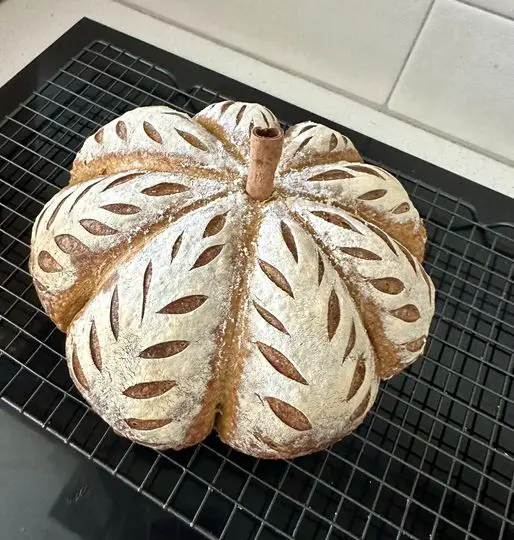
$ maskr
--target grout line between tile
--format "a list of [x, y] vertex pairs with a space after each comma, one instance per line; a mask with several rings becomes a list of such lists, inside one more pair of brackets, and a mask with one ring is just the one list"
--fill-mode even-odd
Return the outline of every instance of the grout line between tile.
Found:
[[514, 21], [514, 15], [509, 15], [493, 9], [484, 6], [471, 3], [469, 0], [453, 0], [459, 3], [475, 9], [481, 11], [485, 12], [490, 14], [510, 21]]
[[385, 111], [389, 112], [389, 103], [392, 96], [405, 69], [408, 62], [411, 57], [417, 42], [430, 16], [434, 6], [437, 0], [433, 0], [427, 11], [422, 21], [414, 39], [394, 82], [392, 87], [384, 103], [379, 110]]
[[431, 134], [457, 146], [467, 149], [483, 156], [494, 160], [510, 167], [514, 167], [514, 161], [502, 155], [495, 153], [463, 139], [458, 136], [441, 130], [413, 117], [411, 117], [391, 109], [387, 108], [382, 111], [381, 112], [391, 118], [396, 119], [421, 130]]
[[[388, 105], [392, 95], [411, 55], [415, 45], [430, 15], [437, 0], [433, 0], [426, 13], [415, 38], [398, 74], [392, 89], [384, 104], [377, 103], [345, 90], [272, 62], [264, 58], [252, 54], [245, 50], [225, 43], [213, 37], [198, 31], [171, 18], [163, 16], [150, 9], [141, 6], [129, 0], [114, 0], [112, 1], [151, 18], [165, 23], [232, 51], [246, 56], [273, 68], [298, 78], [369, 108], [388, 117], [401, 121], [408, 125], [421, 130], [461, 147], [510, 167], [514, 167], [514, 161], [468, 142], [445, 132], [423, 123], [415, 118], [409, 117], [390, 109]], [[220, 70], [221, 74], [231, 76], [227, 74]]]
[[[351, 92], [330, 84], [311, 76], [270, 60], [243, 48], [225, 42], [204, 32], [198, 30], [193, 27], [166, 16], [128, 0], [113, 0], [114, 2], [131, 9], [137, 12], [196, 36], [200, 38], [211, 42], [219, 46], [257, 61], [265, 65], [306, 81], [334, 93], [345, 97], [365, 106], [373, 109], [377, 111], [381, 111], [382, 104], [371, 100]], [[221, 75], [226, 75], [221, 70]]]

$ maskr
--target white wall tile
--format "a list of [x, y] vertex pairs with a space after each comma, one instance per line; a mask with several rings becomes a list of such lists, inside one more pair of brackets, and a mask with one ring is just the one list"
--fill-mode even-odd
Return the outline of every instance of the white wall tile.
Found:
[[471, 4], [489, 11], [509, 17], [514, 18], [514, 0], [460, 0], [466, 3]]
[[425, 16], [433, 0], [333, 0], [313, 1], [283, 0], [121, 0], [121, 2], [168, 20], [274, 65], [379, 104], [386, 101]]
[[437, 0], [390, 101], [390, 108], [395, 111], [452, 136], [500, 156], [514, 160], [514, 21], [491, 14], [452, 0]]

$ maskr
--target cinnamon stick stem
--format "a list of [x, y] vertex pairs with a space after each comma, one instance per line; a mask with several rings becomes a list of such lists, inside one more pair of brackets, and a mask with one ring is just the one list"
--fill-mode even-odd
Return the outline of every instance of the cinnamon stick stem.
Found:
[[266, 200], [272, 195], [274, 188], [274, 179], [276, 170], [281, 156], [284, 137], [284, 133], [282, 129], [278, 128], [261, 128], [257, 127], [252, 130], [250, 144], [250, 159], [248, 176], [246, 184], [246, 192], [253, 198], [260, 201]]

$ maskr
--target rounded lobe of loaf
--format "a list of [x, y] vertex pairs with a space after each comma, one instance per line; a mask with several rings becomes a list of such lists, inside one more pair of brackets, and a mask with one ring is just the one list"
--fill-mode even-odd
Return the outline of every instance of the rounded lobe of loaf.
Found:
[[[228, 152], [246, 165], [250, 153], [250, 136], [254, 128], [280, 128], [280, 124], [274, 114], [264, 106], [252, 103], [224, 101], [210, 105], [196, 115], [194, 119], [223, 143]], [[241, 172], [246, 173], [247, 167]]]
[[274, 195], [265, 203], [253, 202], [244, 193], [252, 129], [280, 126], [270, 110], [257, 104], [224, 102], [209, 106], [192, 119], [165, 106], [132, 110], [88, 137], [74, 164], [69, 187], [57, 194], [38, 217], [33, 232], [30, 267], [42, 305], [61, 329], [68, 329], [67, 356], [71, 375], [84, 396], [117, 433], [153, 448], [180, 448], [200, 442], [214, 427], [229, 445], [257, 457], [288, 458], [322, 449], [354, 430], [375, 402], [379, 379], [393, 376], [418, 357], [424, 349], [434, 306], [434, 287], [419, 262], [423, 257], [426, 230], [402, 185], [380, 168], [365, 164], [349, 139], [331, 129], [311, 122], [292, 127], [286, 135], [282, 157], [277, 170]]
[[361, 220], [344, 211], [324, 204], [291, 198], [288, 203], [292, 211], [310, 232], [340, 270], [341, 275], [357, 304], [377, 354], [381, 378], [387, 378], [400, 371], [417, 358], [424, 347], [415, 345], [426, 338], [429, 325], [434, 313], [434, 289], [430, 279], [426, 274], [421, 265], [407, 249], [376, 227]]
[[283, 174], [290, 170], [301, 170], [313, 164], [328, 164], [343, 161], [361, 163], [362, 159], [352, 142], [344, 135], [323, 125], [312, 122], [304, 122], [291, 127], [286, 134], [281, 162], [278, 170]]
[[421, 261], [424, 255], [426, 236], [424, 227], [418, 212], [410, 200], [408, 194], [398, 180], [379, 167], [359, 163], [335, 162], [330, 164], [316, 165], [297, 171], [291, 171], [282, 175], [279, 182], [284, 192], [343, 209], [376, 225], [405, 246]]
[[44, 208], [33, 228], [31, 257], [29, 265], [31, 273], [38, 284], [37, 289], [44, 308], [57, 325], [64, 331], [76, 312], [80, 309], [104, 275], [115, 265], [118, 259], [157, 230], [192, 208], [227, 191], [227, 185], [213, 180], [193, 179], [183, 174], [151, 173], [140, 171], [130, 171], [108, 177], [90, 180], [63, 190], [54, 197]]
[[[233, 375], [229, 392], [234, 394], [235, 402], [231, 410], [226, 408], [217, 426], [221, 438], [236, 449], [258, 457], [295, 457], [325, 447], [356, 427], [372, 405], [378, 388], [374, 353], [351, 296], [328, 259], [305, 230], [289, 216], [285, 208], [275, 204], [267, 208], [257, 236], [255, 258], [248, 272], [248, 294], [241, 312], [245, 316], [240, 332], [246, 345], [242, 351], [246, 355], [240, 365], [240, 373]], [[320, 283], [318, 268], [314, 263], [320, 256], [325, 270]], [[287, 288], [275, 277], [279, 275], [287, 284]], [[265, 261], [268, 266], [263, 268], [259, 261]], [[285, 225], [289, 233], [284, 235]]]
[[226, 176], [226, 171], [237, 167], [237, 163], [227, 154], [219, 140], [197, 123], [184, 114], [165, 106], [151, 106], [133, 109], [107, 124], [91, 136], [86, 139], [73, 164], [70, 183], [75, 184], [103, 174], [113, 174], [135, 168], [165, 172], [187, 170], [189, 175], [203, 175]]
[[[67, 355], [70, 371], [78, 387], [96, 412], [119, 433], [143, 444], [163, 448], [179, 448], [199, 442], [211, 431], [220, 394], [217, 356], [220, 345], [220, 332], [228, 315], [234, 264], [234, 232], [240, 229], [240, 218], [244, 205], [241, 197], [229, 196], [194, 211], [164, 230], [140, 250], [118, 266], [116, 271], [73, 321], [67, 337]], [[215, 235], [204, 237], [203, 233], [211, 220], [220, 215], [225, 215], [226, 225]], [[207, 250], [214, 246], [222, 246], [216, 256], [203, 266], [195, 264]], [[172, 259], [171, 255], [178, 238], [182, 243]]]

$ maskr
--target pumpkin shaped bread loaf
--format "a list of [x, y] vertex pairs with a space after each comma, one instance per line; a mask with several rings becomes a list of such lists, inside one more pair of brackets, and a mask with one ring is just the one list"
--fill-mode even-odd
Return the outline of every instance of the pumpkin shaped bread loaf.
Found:
[[139, 108], [120, 116], [87, 139], [74, 162], [69, 185], [53, 197], [38, 217], [33, 229], [30, 268], [43, 307], [60, 329], [67, 333], [66, 354], [72, 379], [91, 406], [118, 433], [149, 447], [180, 449], [200, 442], [215, 428], [225, 443], [249, 455], [268, 458], [294, 457], [327, 447], [356, 428], [374, 403], [380, 380], [397, 374], [422, 354], [434, 309], [434, 287], [421, 265], [426, 237], [422, 221], [399, 182], [380, 168], [365, 164], [348, 138], [322, 125], [306, 122], [290, 128], [284, 137], [278, 120], [267, 108], [256, 104], [224, 102], [209, 106], [193, 118], [163, 106]]

